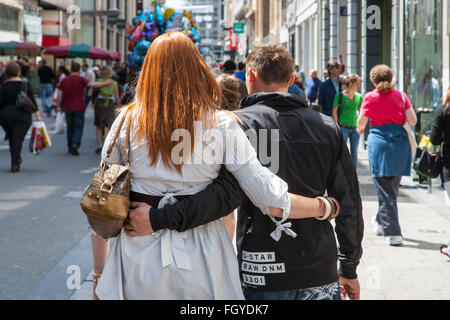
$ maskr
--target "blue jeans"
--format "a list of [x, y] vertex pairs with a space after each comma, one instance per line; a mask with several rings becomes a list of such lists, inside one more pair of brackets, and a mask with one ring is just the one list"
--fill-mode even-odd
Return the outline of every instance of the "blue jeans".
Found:
[[358, 134], [356, 129], [350, 129], [342, 127], [341, 126], [341, 131], [344, 138], [344, 140], [347, 144], [347, 140], [350, 139], [350, 151], [353, 162], [355, 166], [355, 168], [357, 167], [358, 151], [359, 142], [360, 138], [360, 135]]
[[45, 84], [40, 84], [40, 94], [42, 102], [43, 111], [45, 112], [49, 112], [51, 110], [52, 106], [52, 101], [53, 85], [49, 83], [43, 83]]
[[84, 111], [65, 111], [66, 120], [67, 126], [67, 140], [69, 150], [73, 146], [80, 147], [84, 124]]
[[281, 291], [264, 291], [256, 290], [248, 288], [244, 288], [243, 290], [246, 300], [341, 300], [340, 291], [340, 287], [339, 282], [335, 282], [330, 284], [322, 286], [312, 288], [300, 289]]

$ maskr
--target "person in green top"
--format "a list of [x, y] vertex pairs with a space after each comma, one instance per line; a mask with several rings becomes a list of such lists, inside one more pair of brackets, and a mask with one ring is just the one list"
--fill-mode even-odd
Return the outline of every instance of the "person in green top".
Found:
[[345, 141], [350, 140], [350, 151], [354, 165], [357, 167], [357, 160], [358, 148], [360, 137], [356, 129], [357, 125], [358, 112], [361, 106], [363, 98], [360, 93], [357, 92], [360, 86], [360, 77], [355, 74], [351, 74], [342, 79], [342, 92], [336, 95], [334, 100], [332, 116], [334, 120], [340, 127]]
[[[99, 89], [94, 105], [95, 117], [94, 123], [96, 127], [97, 148], [95, 152], [97, 153], [101, 153], [104, 139], [107, 135], [116, 116], [115, 111], [120, 101], [118, 84], [115, 80], [113, 83], [107, 86], [104, 86]], [[104, 66], [101, 71], [102, 77], [97, 80], [97, 82], [103, 82], [109, 80], [113, 74], [112, 68], [109, 66]]]

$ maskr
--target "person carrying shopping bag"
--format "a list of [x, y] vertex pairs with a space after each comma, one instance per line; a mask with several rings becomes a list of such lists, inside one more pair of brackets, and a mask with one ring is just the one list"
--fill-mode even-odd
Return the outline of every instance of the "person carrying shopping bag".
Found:
[[403, 240], [398, 213], [397, 200], [400, 184], [401, 176], [410, 176], [411, 172], [412, 155], [411, 148], [406, 131], [404, 127], [405, 122], [413, 127], [417, 123], [417, 118], [411, 103], [406, 94], [394, 89], [395, 83], [392, 70], [386, 65], [377, 65], [370, 70], [370, 77], [375, 89], [367, 93], [364, 97], [358, 121], [357, 131], [361, 134], [363, 133], [369, 119], [370, 119], [370, 133], [368, 137], [368, 148], [371, 173], [375, 183], [379, 204], [379, 210], [372, 222], [375, 226], [377, 235], [384, 235], [388, 244], [392, 246], [402, 246]]
[[[6, 133], [6, 138], [9, 142], [11, 157], [11, 172], [19, 172], [22, 161], [21, 152], [24, 139], [32, 123], [32, 113], [36, 114], [37, 120], [42, 121], [33, 93], [33, 90], [30, 83], [22, 80], [21, 75], [21, 68], [16, 62], [11, 62], [6, 66], [5, 73], [7, 80], [0, 88], [0, 124]], [[30, 100], [28, 109], [21, 108], [17, 103], [18, 97], [23, 91]]]

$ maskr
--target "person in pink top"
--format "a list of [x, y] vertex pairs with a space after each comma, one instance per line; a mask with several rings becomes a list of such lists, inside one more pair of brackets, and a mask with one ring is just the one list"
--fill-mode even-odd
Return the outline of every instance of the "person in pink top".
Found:
[[407, 134], [403, 126], [406, 122], [413, 127], [416, 123], [417, 119], [411, 103], [405, 93], [395, 90], [395, 82], [392, 71], [387, 65], [377, 65], [370, 70], [370, 78], [376, 89], [367, 93], [363, 100], [357, 126], [358, 133], [362, 134], [370, 118], [370, 133], [368, 137], [368, 147], [370, 168], [376, 187], [379, 204], [378, 214], [372, 219], [377, 235], [385, 235], [387, 243], [393, 246], [399, 246], [403, 244], [403, 240], [398, 217], [397, 199], [401, 177], [410, 175], [412, 156]]

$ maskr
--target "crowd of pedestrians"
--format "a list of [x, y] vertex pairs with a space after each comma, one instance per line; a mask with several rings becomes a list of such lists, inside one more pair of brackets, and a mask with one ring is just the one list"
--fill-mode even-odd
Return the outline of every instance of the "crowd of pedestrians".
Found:
[[[140, 69], [132, 71], [124, 64], [115, 67], [72, 63], [69, 69], [60, 65], [55, 72], [43, 58], [37, 71], [43, 113], [52, 118], [52, 110], [65, 113], [68, 153], [78, 157], [82, 141], [86, 107], [94, 107], [97, 146], [95, 153], [104, 155], [113, 135], [118, 136], [110, 157], [119, 162], [125, 149], [126, 126], [117, 126], [121, 118], [130, 119], [129, 161], [131, 173], [130, 212], [123, 229], [112, 246], [93, 231], [91, 237], [94, 260], [94, 299], [257, 299], [262, 300], [359, 299], [360, 293], [357, 270], [362, 254], [363, 223], [362, 206], [357, 175], [359, 139], [369, 123], [368, 149], [370, 169], [377, 193], [379, 208], [371, 222], [377, 235], [384, 236], [390, 246], [401, 246], [403, 241], [397, 204], [401, 177], [411, 175], [412, 154], [404, 125], [415, 126], [417, 117], [407, 95], [395, 89], [395, 80], [391, 69], [385, 65], [376, 65], [369, 73], [374, 89], [363, 96], [359, 93], [361, 78], [356, 74], [346, 74], [344, 64], [330, 60], [321, 80], [316, 69], [311, 69], [308, 80], [303, 69], [294, 64], [289, 51], [282, 46], [264, 45], [253, 49], [243, 62], [225, 61], [221, 70], [210, 69], [188, 37], [176, 32], [162, 35], [153, 42]], [[35, 106], [37, 120], [42, 121], [28, 77], [30, 67], [25, 57], [1, 66], [0, 121], [10, 145], [12, 173], [20, 170], [22, 144], [32, 122], [32, 113], [17, 108], [17, 96], [24, 90]], [[450, 87], [446, 101], [437, 109], [430, 142], [442, 146], [444, 187], [450, 204]], [[185, 128], [192, 140], [182, 142], [190, 146], [176, 162], [174, 155], [173, 131]], [[208, 132], [220, 133], [224, 139], [208, 140]], [[206, 134], [199, 137], [194, 129], [199, 122]], [[278, 153], [268, 163], [264, 149]], [[441, 246], [441, 253], [448, 256], [448, 244]], [[190, 161], [199, 153], [203, 162]], [[231, 242], [235, 236], [237, 255]], [[257, 132], [253, 140], [247, 132]], [[205, 146], [215, 152], [205, 154]], [[237, 137], [240, 147], [232, 143]], [[335, 229], [330, 222], [334, 218]]]

